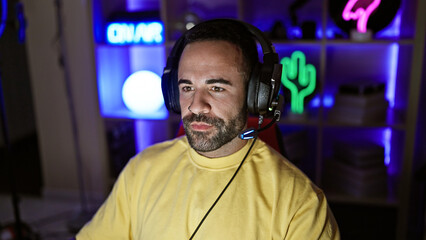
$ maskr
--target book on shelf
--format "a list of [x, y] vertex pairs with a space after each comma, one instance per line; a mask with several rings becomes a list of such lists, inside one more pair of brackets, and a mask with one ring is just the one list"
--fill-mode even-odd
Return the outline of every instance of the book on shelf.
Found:
[[387, 178], [387, 168], [383, 165], [379, 165], [372, 167], [356, 167], [349, 164], [340, 160], [333, 159], [326, 162], [326, 169], [331, 169], [336, 173], [333, 175], [340, 176], [350, 179], [350, 181], [357, 181], [353, 184], [362, 184], [371, 183], [376, 181], [380, 181]]
[[374, 143], [370, 141], [360, 141], [339, 141], [334, 143], [333, 150], [333, 154], [334, 158], [338, 159], [343, 162], [345, 162], [353, 166], [357, 167], [384, 166], [385, 151], [384, 147], [378, 144]]
[[346, 177], [342, 179], [334, 177], [331, 178], [329, 177], [324, 180], [325, 187], [325, 191], [330, 191], [334, 193], [347, 195], [355, 197], [364, 198], [369, 198], [384, 197], [388, 194], [387, 187], [387, 182], [384, 180], [380, 182], [371, 183], [367, 185], [352, 184]]
[[339, 122], [359, 125], [363, 124], [384, 123], [386, 120], [387, 112], [389, 104], [385, 96], [385, 85], [382, 83], [360, 83], [344, 84], [340, 86], [338, 92], [335, 94], [334, 103], [329, 113], [329, 120], [335, 122]]
[[329, 113], [329, 120], [334, 122], [338, 122], [352, 124], [357, 124], [359, 125], [364, 124], [368, 124], [385, 123], [387, 114], [387, 102], [386, 105], [375, 106], [364, 108], [358, 108], [338, 106], [332, 108]]
[[381, 82], [377, 82], [376, 80], [360, 80], [358, 81], [341, 84], [338, 89], [338, 92], [343, 94], [354, 95], [360, 95], [364, 96], [372, 94], [380, 93], [384, 93], [386, 88], [386, 87], [385, 83]]
[[387, 173], [387, 169], [384, 163], [384, 148], [377, 144], [366, 141], [341, 141], [334, 144], [333, 149], [333, 157], [325, 162], [324, 173], [324, 177], [323, 179], [327, 189], [331, 189], [335, 191], [359, 197], [373, 197], [382, 196], [387, 193], [387, 181], [388, 177]]
[[345, 194], [358, 197], [373, 197], [384, 196], [387, 192], [387, 171], [384, 166], [380, 167], [381, 166], [366, 168], [355, 167], [338, 160], [328, 160], [325, 166], [323, 181], [326, 189]]
[[335, 102], [329, 113], [329, 120], [335, 122], [339, 122], [353, 124], [363, 124], [384, 123], [386, 120], [387, 112], [389, 104], [386, 99], [376, 99], [370, 103], [366, 100], [367, 101], [360, 101], [357, 103], [349, 103], [349, 101], [345, 102], [347, 103]]
[[347, 94], [337, 93], [335, 96], [334, 102], [334, 106], [352, 107], [355, 108], [366, 108], [373, 105], [378, 104], [382, 106], [382, 105], [386, 104], [387, 101], [385, 97], [385, 93], [383, 92], [379, 92], [377, 93], [365, 95], [357, 95]]

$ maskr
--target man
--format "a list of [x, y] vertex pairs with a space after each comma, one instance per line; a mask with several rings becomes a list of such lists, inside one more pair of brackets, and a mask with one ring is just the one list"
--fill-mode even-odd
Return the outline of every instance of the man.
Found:
[[129, 162], [119, 177], [110, 195], [94, 217], [77, 235], [77, 240], [90, 239], [256, 239], [339, 239], [339, 231], [333, 216], [328, 207], [324, 195], [305, 175], [282, 156], [259, 139], [243, 140], [238, 137], [240, 132], [246, 128], [248, 112], [246, 103], [248, 84], [252, 70], [258, 61], [256, 45], [251, 34], [242, 23], [234, 21], [211, 21], [194, 26], [184, 37], [183, 49], [178, 58], [177, 78], [173, 80], [178, 89], [178, 99], [186, 136], [152, 146], [136, 156]]

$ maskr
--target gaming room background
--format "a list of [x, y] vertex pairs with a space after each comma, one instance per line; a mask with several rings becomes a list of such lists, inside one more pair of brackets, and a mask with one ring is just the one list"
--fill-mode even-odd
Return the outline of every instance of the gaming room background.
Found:
[[118, 174], [129, 158], [150, 145], [176, 137], [181, 118], [165, 109], [161, 91], [161, 74], [173, 43], [184, 31], [200, 21], [215, 18], [232, 18], [247, 21], [262, 30], [273, 42], [284, 68], [282, 78], [282, 93], [286, 97], [282, 118], [278, 123], [286, 156], [324, 190], [341, 228], [343, 239], [422, 239], [424, 235], [425, 213], [426, 116], [425, 111], [426, 94], [425, 53], [425, 0], [322, 0], [273, 0], [269, 1], [243, 0], [92, 0], [67, 1], [55, 0], [2, 0], [0, 34], [0, 65], [2, 125], [0, 143], [2, 158], [0, 165], [1, 194], [10, 194], [10, 183], [15, 183], [17, 193], [45, 198], [60, 196], [98, 203], [106, 197]]

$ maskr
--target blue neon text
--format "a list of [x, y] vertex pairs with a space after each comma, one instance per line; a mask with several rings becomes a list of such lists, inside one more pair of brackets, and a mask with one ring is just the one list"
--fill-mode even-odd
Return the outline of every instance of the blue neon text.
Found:
[[126, 44], [160, 44], [164, 42], [163, 33], [163, 25], [159, 22], [153, 22], [131, 23], [121, 23], [116, 22], [110, 23], [107, 27], [107, 42], [111, 44], [123, 45]]

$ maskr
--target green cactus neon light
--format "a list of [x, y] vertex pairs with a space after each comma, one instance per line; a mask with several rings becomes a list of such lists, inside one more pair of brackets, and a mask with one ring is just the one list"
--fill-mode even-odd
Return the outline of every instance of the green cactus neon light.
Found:
[[281, 80], [283, 85], [290, 90], [291, 98], [291, 110], [293, 113], [302, 114], [304, 110], [304, 102], [305, 98], [313, 93], [316, 87], [316, 68], [311, 64], [306, 64], [306, 57], [304, 53], [300, 51], [294, 51], [291, 56], [291, 58], [286, 57], [282, 58], [280, 62], [283, 65], [282, 78]]

